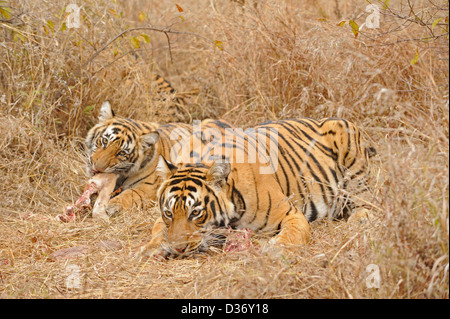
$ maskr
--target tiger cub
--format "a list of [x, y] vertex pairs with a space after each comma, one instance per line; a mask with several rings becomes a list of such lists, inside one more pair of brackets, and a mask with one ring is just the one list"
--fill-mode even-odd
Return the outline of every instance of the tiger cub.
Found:
[[329, 118], [320, 121], [311, 119], [285, 120], [261, 124], [244, 134], [238, 130], [222, 139], [215, 139], [215, 145], [205, 145], [206, 154], [202, 154], [202, 163], [195, 161], [177, 167], [161, 156], [157, 170], [164, 180], [156, 196], [161, 216], [154, 225], [151, 241], [140, 249], [140, 253], [144, 255], [157, 253], [178, 255], [206, 249], [215, 229], [230, 227], [236, 229], [249, 229], [256, 233], [263, 233], [274, 236], [270, 242], [286, 246], [309, 243], [310, 235], [309, 221], [323, 218], [338, 218], [350, 215], [363, 206], [350, 196], [350, 187], [356, 185], [361, 193], [368, 190], [366, 183], [369, 159], [376, 152], [373, 148], [365, 146], [358, 128], [346, 120]]
[[187, 108], [187, 100], [190, 94], [186, 93], [178, 93], [173, 87], [170, 82], [163, 77], [157, 74], [153, 74], [152, 81], [156, 88], [157, 93], [162, 96], [158, 97], [157, 101], [165, 103], [158, 103], [165, 106], [156, 111], [155, 116], [158, 120], [159, 123], [165, 123], [178, 122], [189, 123], [193, 120]]
[[[109, 102], [104, 102], [100, 108], [99, 123], [89, 130], [85, 142], [87, 149], [87, 161], [86, 172], [89, 177], [101, 172], [117, 174], [116, 190], [117, 196], [110, 199], [106, 209], [107, 214], [111, 216], [120, 210], [136, 207], [141, 207], [148, 202], [155, 199], [157, 190], [161, 183], [161, 178], [155, 173], [158, 161], [160, 155], [169, 158], [174, 147], [190, 137], [193, 131], [193, 125], [181, 123], [171, 123], [163, 125], [120, 117], [115, 115]], [[231, 126], [224, 121], [205, 120], [201, 123], [203, 128], [217, 127], [222, 129]]]

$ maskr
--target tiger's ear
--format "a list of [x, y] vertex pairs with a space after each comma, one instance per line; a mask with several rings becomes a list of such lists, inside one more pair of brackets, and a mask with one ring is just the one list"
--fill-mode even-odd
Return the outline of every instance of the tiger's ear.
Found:
[[213, 162], [215, 163], [211, 166], [206, 175], [206, 180], [212, 184], [214, 186], [223, 187], [226, 183], [226, 181], [231, 170], [231, 166], [230, 163], [226, 162], [223, 163], [219, 162]]
[[174, 165], [168, 161], [162, 156], [160, 154], [159, 158], [158, 163], [156, 170], [158, 175], [159, 176], [164, 180], [166, 180], [170, 178], [176, 172], [178, 168]]
[[114, 117], [115, 115], [112, 109], [111, 105], [109, 101], [105, 101], [102, 105], [100, 109], [99, 120], [101, 122], [103, 122], [110, 119]]
[[150, 146], [154, 145], [158, 142], [159, 138], [160, 137], [158, 132], [156, 131], [154, 131], [147, 134], [141, 136], [141, 141], [144, 149], [146, 149], [150, 148]]

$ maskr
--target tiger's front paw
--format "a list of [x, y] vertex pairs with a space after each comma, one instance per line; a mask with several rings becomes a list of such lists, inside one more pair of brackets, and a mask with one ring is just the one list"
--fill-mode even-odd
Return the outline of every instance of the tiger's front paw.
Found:
[[129, 195], [134, 193], [130, 190], [125, 190], [118, 195], [110, 199], [106, 208], [106, 211], [109, 217], [113, 216], [117, 213], [126, 210], [132, 209], [133, 207], [137, 207], [137, 203], [139, 203], [139, 199], [135, 198], [132, 198], [134, 197]]
[[268, 257], [273, 260], [283, 258], [283, 256], [287, 254], [285, 253], [287, 248], [282, 244], [277, 243], [277, 242], [276, 238], [271, 238], [271, 239], [264, 243], [261, 248], [261, 252]]
[[139, 248], [134, 254], [134, 258], [135, 258], [142, 261], [152, 258], [151, 259], [161, 260], [165, 259], [168, 255], [168, 254], [162, 247], [148, 244]]
[[124, 197], [121, 194], [109, 200], [108, 204], [106, 206], [105, 210], [108, 216], [111, 217], [120, 212], [128, 208], [127, 207], [127, 202]]
[[362, 208], [353, 213], [348, 219], [348, 223], [353, 224], [361, 225], [370, 224], [370, 223], [374, 218], [374, 214], [370, 211], [368, 209]]
[[114, 216], [116, 214], [122, 210], [123, 210], [123, 208], [121, 204], [115, 203], [111, 203], [111, 200], [106, 207], [105, 210], [107, 215], [110, 217]]

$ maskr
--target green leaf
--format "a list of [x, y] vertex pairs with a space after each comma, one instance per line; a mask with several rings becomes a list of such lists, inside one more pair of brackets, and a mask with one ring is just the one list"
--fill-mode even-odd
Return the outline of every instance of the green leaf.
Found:
[[131, 36], [130, 41], [134, 48], [138, 49], [139, 47], [140, 49], [140, 42], [138, 38], [136, 37], [132, 37]]
[[147, 44], [151, 43], [150, 42], [150, 37], [149, 35], [145, 33], [141, 33], [141, 34], [140, 36], [144, 39]]
[[14, 34], [13, 38], [14, 42], [17, 42], [19, 39], [23, 42], [25, 42], [25, 39], [22, 34], [18, 33], [19, 32], [14, 32]]
[[417, 63], [417, 62], [419, 58], [419, 53], [417, 48], [416, 51], [414, 59], [412, 59], [410, 63], [411, 65], [412, 66]]
[[90, 105], [86, 106], [83, 110], [83, 112], [87, 115], [91, 114], [89, 113], [92, 112], [95, 106], [96, 105]]
[[433, 30], [436, 26], [442, 19], [443, 18], [439, 18], [435, 20], [432, 24], [431, 29]]
[[59, 30], [64, 31], [67, 29], [67, 26], [65, 22], [63, 22], [61, 26], [61, 29]]
[[390, 0], [387, 0], [383, 1], [383, 8], [382, 6], [383, 10], [386, 10], [389, 6], [390, 4]]
[[349, 20], [349, 25], [350, 25], [355, 36], [355, 38], [358, 36], [359, 32], [359, 28], [358, 24], [354, 21], [353, 20]]
[[7, 7], [0, 7], [0, 14], [4, 16], [5, 18], [9, 20], [11, 17], [11, 12], [12, 12], [11, 8]]
[[337, 26], [342, 27], [344, 26], [347, 21], [345, 20], [342, 21], [337, 24]]
[[108, 12], [112, 14], [116, 17], [118, 17], [118, 16], [117, 12], [113, 9], [109, 9]]
[[49, 27], [52, 32], [53, 33], [55, 29], [53, 21], [49, 20], [47, 22], [47, 26]]

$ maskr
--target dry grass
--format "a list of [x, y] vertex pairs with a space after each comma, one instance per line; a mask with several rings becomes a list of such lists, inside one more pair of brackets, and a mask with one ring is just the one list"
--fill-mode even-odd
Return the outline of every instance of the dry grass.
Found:
[[[449, 298], [448, 258], [449, 224], [449, 162], [448, 36], [430, 41], [397, 41], [425, 37], [428, 29], [413, 23], [405, 30], [376, 35], [396, 28], [397, 18], [382, 16], [380, 30], [365, 30], [355, 39], [348, 25], [336, 27], [338, 21], [353, 19], [361, 26], [366, 2], [353, 0], [337, 1], [330, 7], [326, 1], [264, 1], [256, 8], [248, 0], [245, 8], [232, 1], [202, 1], [179, 3], [185, 12], [179, 13], [172, 1], [83, 2], [81, 28], [61, 30], [65, 2], [12, 1], [12, 21], [0, 23], [0, 183], [0, 298], [399, 298]], [[200, 91], [191, 98], [188, 108], [193, 118], [222, 117], [241, 127], [276, 118], [341, 116], [353, 121], [363, 128], [378, 152], [374, 177], [374, 219], [366, 225], [354, 225], [343, 222], [318, 222], [312, 224], [312, 243], [293, 254], [262, 253], [263, 239], [255, 239], [256, 249], [243, 253], [204, 255], [185, 260], [139, 262], [129, 257], [134, 250], [149, 239], [149, 233], [156, 214], [154, 210], [128, 212], [115, 218], [108, 225], [88, 219], [68, 225], [38, 218], [58, 214], [80, 194], [86, 180], [80, 146], [84, 136], [95, 120], [100, 103], [110, 98], [119, 114], [156, 121], [155, 111], [165, 107], [151, 84], [152, 71], [165, 75], [180, 92]], [[117, 40], [88, 64], [84, 65], [95, 52], [126, 27], [142, 26], [149, 23], [203, 35], [213, 41], [223, 41], [223, 50], [199, 37], [170, 34], [170, 51], [165, 34], [148, 31], [152, 43], [142, 41], [139, 49], [134, 48], [127, 37], [140, 35], [140, 30]], [[366, 287], [368, 264], [375, 264], [380, 268], [381, 282], [378, 289]], [[61, 249], [85, 246], [82, 254], [71, 259], [54, 258], [51, 254]], [[80, 272], [80, 288], [67, 288], [66, 281], [74, 264]], [[415, 1], [416, 9], [425, 15], [428, 1]], [[449, 16], [447, 11], [433, 11], [433, 18]], [[111, 249], [99, 247], [101, 241], [113, 242]], [[417, 49], [420, 54], [418, 63], [410, 65]], [[138, 11], [144, 12], [147, 20], [139, 22]], [[438, 25], [433, 31], [438, 35], [445, 26]], [[24, 219], [30, 212], [38, 217]], [[49, 20], [55, 25], [51, 31]]]

